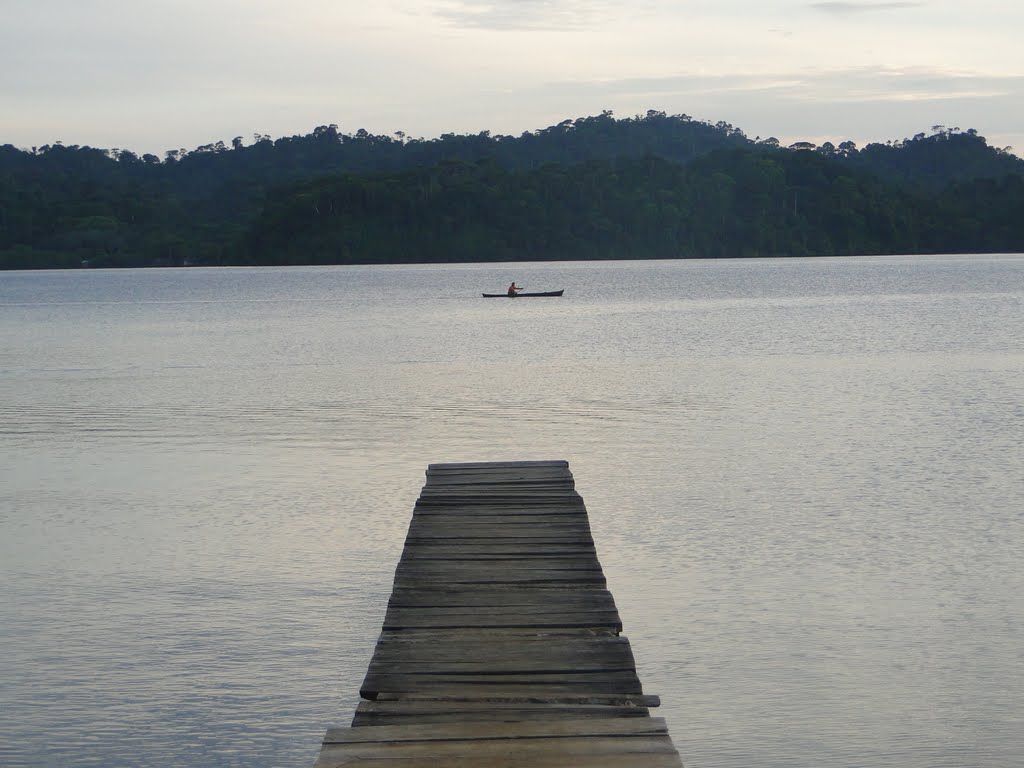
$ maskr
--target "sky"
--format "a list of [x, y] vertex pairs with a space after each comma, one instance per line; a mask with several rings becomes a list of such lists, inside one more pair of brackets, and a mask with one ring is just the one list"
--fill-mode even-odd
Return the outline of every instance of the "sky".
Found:
[[1024, 156], [1024, 4], [1015, 0], [851, 0], [834, 2], [749, 0], [271, 0], [0, 0], [0, 143], [25, 148], [58, 142], [155, 154], [240, 138], [249, 145], [257, 133], [276, 137], [309, 134], [316, 126], [337, 124], [340, 131], [432, 138], [447, 133], [518, 134], [606, 110], [621, 118], [657, 110], [735, 126], [752, 138], [866, 143], [933, 133], [933, 126], [976, 130], [993, 145]]

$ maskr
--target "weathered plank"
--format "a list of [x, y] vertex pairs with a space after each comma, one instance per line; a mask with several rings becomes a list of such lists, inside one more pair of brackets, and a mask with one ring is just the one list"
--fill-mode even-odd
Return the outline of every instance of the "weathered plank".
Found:
[[429, 661], [418, 658], [407, 659], [375, 655], [367, 671], [376, 674], [398, 673], [421, 674], [482, 675], [486, 674], [507, 675], [526, 675], [535, 674], [550, 675], [560, 673], [583, 673], [624, 672], [634, 670], [634, 661], [631, 654], [614, 657], [598, 654], [587, 656], [582, 654], [573, 658], [538, 656], [527, 658], [491, 658], [460, 661], [450, 658]]
[[561, 468], [567, 470], [569, 465], [567, 460], [557, 459], [559, 460], [521, 460], [478, 462], [440, 462], [428, 464], [427, 472], [434, 471], [456, 470], [460, 471], [475, 470], [490, 470], [510, 468]]
[[399, 561], [419, 561], [442, 560], [465, 561], [491, 561], [491, 568], [500, 568], [505, 561], [548, 561], [561, 560], [572, 563], [591, 562], [598, 562], [595, 550], [569, 548], [556, 545], [552, 546], [538, 546], [537, 551], [526, 551], [522, 545], [481, 547], [470, 544], [466, 546], [423, 546], [407, 547]]
[[427, 613], [388, 614], [384, 622], [385, 631], [402, 631], [419, 629], [498, 628], [589, 628], [602, 627], [618, 631], [623, 627], [617, 612], [609, 612], [492, 614], [474, 613], [436, 615]]
[[483, 707], [479, 701], [461, 702], [405, 700], [401, 701], [362, 701], [358, 706], [352, 722], [352, 726], [474, 722], [517, 722], [538, 720], [633, 717], [649, 717], [649, 708], [644, 706], [616, 706], [601, 704], [552, 704], [544, 705], [509, 702], [489, 702]]
[[413, 519], [442, 521], [451, 524], [489, 524], [498, 521], [545, 524], [550, 523], [587, 521], [587, 514], [562, 507], [538, 507], [530, 509], [519, 508], [491, 509], [477, 507], [455, 510], [427, 507], [414, 510]]
[[612, 610], [615, 606], [613, 597], [607, 589], [591, 585], [569, 588], [564, 585], [522, 585], [499, 589], [473, 588], [440, 585], [436, 588], [395, 588], [390, 598], [388, 605], [418, 607], [492, 606], [503, 607], [530, 606], [552, 606], [560, 609], [569, 606], [601, 607]]
[[[538, 571], [530, 573], [526, 572], [498, 574], [492, 577], [453, 576], [437, 581], [444, 584], [465, 585], [479, 584], [485, 586], [532, 584], [552, 584], [577, 583], [583, 585], [602, 585], [606, 583], [603, 575], [591, 575], [586, 572], [572, 571]], [[430, 579], [414, 576], [407, 577], [399, 575], [394, 582], [396, 586], [417, 588], [432, 583]]]
[[418, 674], [396, 669], [386, 672], [368, 672], [360, 689], [360, 695], [366, 698], [375, 698], [380, 691], [405, 692], [427, 692], [444, 691], [448, 696], [456, 692], [466, 693], [489, 692], [517, 693], [534, 688], [550, 692], [584, 693], [633, 695], [642, 693], [642, 687], [635, 671], [565, 672], [525, 674], [492, 674], [476, 673], [468, 675], [442, 672]]
[[375, 701], [468, 702], [483, 706], [493, 703], [509, 704], [516, 703], [549, 706], [554, 704], [575, 705], [585, 704], [615, 706], [637, 706], [656, 707], [660, 706], [660, 699], [657, 695], [641, 694], [622, 694], [567, 692], [561, 692], [541, 690], [532, 690], [528, 692], [517, 691], [493, 696], [477, 692], [467, 694], [409, 693], [396, 693], [383, 691], [378, 694]]
[[441, 531], [420, 528], [407, 534], [406, 545], [415, 544], [446, 542], [452, 544], [481, 545], [527, 545], [532, 543], [549, 545], [582, 543], [593, 543], [589, 533], [578, 529], [574, 531], [542, 529], [501, 530], [480, 528], [466, 529], [452, 528], [451, 530]]
[[323, 741], [324, 744], [387, 743], [468, 740], [515, 740], [537, 738], [576, 738], [588, 736], [608, 737], [617, 736], [641, 737], [667, 734], [667, 727], [663, 718], [649, 717], [639, 721], [614, 719], [604, 721], [590, 719], [521, 724], [513, 723], [501, 723], [485, 730], [478, 724], [460, 724], [395, 727], [383, 727], [367, 730], [349, 727], [329, 728]]
[[[398, 760], [420, 759], [432, 767], [450, 766], [455, 758], [473, 760], [478, 768], [493, 766], [500, 760], [515, 760], [511, 765], [535, 766], [540, 759], [563, 768], [593, 765], [592, 758], [619, 756], [619, 766], [647, 766], [645, 759], [647, 755], [675, 756], [676, 763], [662, 763], [680, 768], [678, 754], [666, 734], [645, 737], [591, 736], [559, 739], [543, 738], [502, 739], [490, 740], [485, 738], [442, 741], [384, 743], [328, 744], [323, 746], [316, 768], [349, 765], [356, 761], [372, 761], [375, 767], [383, 760], [395, 760], [394, 765], [409, 765]], [[357, 729], [372, 731], [377, 727]]]
[[[436, 642], [430, 641], [405, 640], [405, 633], [384, 633], [390, 638], [379, 642], [371, 664], [384, 660], [391, 661], [413, 661], [419, 663], [427, 663], [437, 661], [451, 661], [464, 664], [483, 663], [493, 660], [505, 662], [540, 659], [560, 659], [569, 664], [584, 665], [588, 659], [599, 658], [617, 661], [621, 659], [633, 666], [633, 658], [630, 645], [620, 636], [613, 638], [598, 637], [573, 639], [556, 637], [520, 642], [509, 640], [496, 642], [467, 640], [454, 640], [439, 647]], [[389, 637], [403, 638], [397, 641]]]
[[489, 537], [514, 538], [541, 538], [551, 536], [582, 537], [586, 540], [590, 535], [590, 526], [586, 521], [562, 520], [551, 520], [543, 522], [523, 521], [507, 518], [493, 521], [481, 522], [477, 519], [469, 520], [440, 520], [426, 521], [421, 518], [417, 518], [410, 524], [408, 538], [457, 539]]
[[541, 571], [546, 572], [560, 572], [564, 571], [579, 572], [593, 572], [603, 576], [599, 563], [595, 566], [595, 560], [586, 558], [582, 559], [559, 558], [537, 559], [504, 558], [498, 563], [478, 558], [448, 559], [405, 557], [398, 564], [395, 572], [407, 576], [417, 574], [442, 576], [449, 575], [481, 574], [489, 575], [498, 570], [508, 573]]
[[681, 768], [682, 764], [677, 753], [653, 754], [649, 753], [641, 754], [584, 755], [564, 753], [551, 756], [533, 754], [526, 756], [505, 756], [488, 755], [484, 762], [480, 758], [455, 755], [399, 758], [374, 757], [372, 763], [346, 756], [333, 757], [330, 753], [335, 747], [324, 747], [325, 752], [314, 768], [340, 768], [344, 766], [364, 766], [371, 765], [375, 768], [452, 768], [570, 768], [660, 768]]

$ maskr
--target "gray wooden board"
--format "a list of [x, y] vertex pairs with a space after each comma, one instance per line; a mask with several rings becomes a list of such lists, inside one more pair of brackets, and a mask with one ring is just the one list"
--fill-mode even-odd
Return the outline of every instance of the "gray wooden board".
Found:
[[595, 546], [591, 538], [582, 539], [578, 536], [539, 535], [532, 538], [517, 536], [496, 536], [492, 534], [466, 537], [444, 536], [419, 536], [407, 538], [405, 542], [405, 548], [428, 546], [445, 546], [463, 548], [472, 548], [478, 551], [501, 551], [507, 548], [537, 547], [539, 552], [541, 547], [552, 548], [563, 547], [574, 548]]
[[527, 460], [492, 461], [484, 462], [435, 462], [428, 464], [427, 471], [434, 471], [453, 470], [464, 471], [478, 469], [485, 470], [503, 468], [534, 468], [559, 467], [568, 471], [569, 464], [567, 460], [561, 459], [554, 459], [538, 460]]
[[507, 586], [512, 589], [525, 586], [571, 585], [575, 583], [582, 587], [595, 586], [605, 586], [604, 577], [592, 576], [588, 572], [550, 571], [535, 571], [503, 574], [488, 577], [468, 575], [454, 575], [445, 577], [414, 575], [409, 576], [397, 575], [394, 584], [400, 588], [422, 589], [434, 586], [443, 587], [477, 587], [491, 589]]
[[492, 573], [496, 571], [514, 572], [521, 571], [589, 571], [603, 574], [602, 569], [594, 556], [578, 558], [561, 557], [557, 558], [522, 558], [506, 557], [496, 562], [492, 560], [475, 557], [424, 558], [412, 556], [402, 558], [395, 571], [407, 574], [418, 573], [440, 574], [455, 573]]
[[555, 584], [564, 584], [574, 582], [582, 584], [594, 584], [603, 585], [607, 582], [602, 575], [591, 575], [586, 572], [572, 571], [535, 571], [516, 573], [503, 573], [488, 577], [475, 577], [468, 575], [441, 577], [406, 576], [396, 575], [395, 585], [401, 587], [422, 587], [434, 582], [456, 585], [478, 584], [482, 585]]
[[379, 768], [450, 768], [684, 768], [677, 753], [666, 754], [638, 753], [603, 755], [571, 755], [559, 754], [548, 756], [535, 754], [523, 757], [506, 755], [502, 756], [489, 755], [484, 759], [453, 755], [421, 757], [402, 757], [396, 758], [374, 756], [371, 761], [345, 754], [335, 755], [332, 751], [336, 747], [325, 747], [314, 768], [345, 768], [352, 766]]
[[498, 671], [516, 670], [559, 669], [595, 670], [600, 669], [634, 669], [635, 663], [630, 647], [617, 645], [582, 647], [576, 644], [564, 649], [560, 643], [530, 644], [528, 648], [518, 648], [515, 643], [498, 641], [493, 644], [495, 648], [481, 647], [492, 644], [482, 642], [475, 645], [465, 643], [435, 649], [427, 647], [429, 643], [396, 643], [378, 642], [369, 666], [378, 670], [386, 670], [386, 665], [393, 665], [394, 669], [422, 669], [449, 668], [454, 670], [491, 669]]
[[453, 497], [479, 495], [487, 496], [506, 495], [513, 497], [526, 496], [541, 496], [548, 495], [562, 497], [571, 496], [577, 499], [582, 498], [571, 482], [557, 482], [527, 483], [514, 480], [503, 481], [494, 480], [484, 483], [449, 483], [427, 484], [421, 489], [420, 498], [436, 495], [449, 495]]
[[622, 639], [623, 635], [602, 630], [508, 628], [500, 631], [483, 629], [463, 628], [452, 630], [437, 629], [412, 632], [381, 632], [377, 642], [378, 646], [386, 645], [398, 648], [408, 645], [419, 648], [432, 643], [452, 644], [455, 648], [461, 643], [465, 643], [467, 648], [487, 644], [497, 647], [516, 644], [525, 648], [537, 647], [536, 643], [556, 643], [563, 642], [570, 648], [576, 643]]
[[600, 658], [592, 660], [584, 659], [578, 662], [572, 661], [539, 659], [526, 661], [453, 662], [449, 661], [428, 663], [418, 662], [378, 661], [370, 664], [364, 677], [392, 674], [442, 676], [453, 679], [469, 676], [476, 678], [486, 675], [521, 676], [534, 675], [549, 676], [563, 674], [587, 674], [624, 673], [632, 671], [632, 660], [618, 663]]
[[505, 513], [528, 512], [540, 514], [554, 511], [582, 515], [586, 515], [586, 508], [581, 498], [577, 496], [543, 501], [536, 499], [518, 499], [501, 502], [489, 497], [486, 503], [478, 504], [470, 500], [450, 500], [443, 504], [434, 499], [424, 499], [421, 504], [419, 500], [413, 507], [413, 514], [450, 514], [454, 515], [467, 512], [475, 512], [479, 514], [497, 515]]
[[585, 508], [582, 497], [571, 487], [541, 486], [526, 489], [522, 488], [516, 489], [489, 484], [491, 485], [449, 486], [433, 488], [425, 488], [416, 499], [414, 509], [421, 507], [429, 508], [448, 507], [458, 508], [480, 506], [484, 508], [523, 507], [535, 506], [548, 507]]
[[520, 498], [501, 501], [489, 496], [484, 502], [478, 503], [471, 499], [451, 499], [445, 502], [435, 499], [417, 500], [413, 508], [414, 514], [425, 513], [440, 513], [457, 514], [461, 512], [474, 511], [483, 514], [500, 514], [506, 512], [526, 511], [530, 510], [540, 513], [552, 510], [570, 512], [581, 514], [585, 512], [586, 508], [581, 498], [569, 496], [546, 500], [531, 498]]
[[453, 629], [440, 628], [393, 631], [381, 631], [377, 644], [396, 641], [403, 642], [444, 643], [453, 641], [478, 642], [489, 642], [497, 645], [520, 641], [527, 643], [537, 640], [586, 640], [594, 638], [603, 639], [621, 637], [620, 631], [605, 627], [570, 628], [548, 627], [527, 628], [521, 627], [487, 628], [462, 627]]
[[551, 607], [509, 607], [505, 606], [489, 607], [456, 607], [390, 606], [386, 612], [385, 622], [428, 617], [444, 618], [453, 620], [458, 617], [471, 616], [500, 617], [504, 616], [515, 617], [527, 617], [534, 616], [547, 618], [561, 615], [569, 617], [582, 616], [618, 617], [618, 612], [613, 608], [600, 608], [587, 606]]
[[524, 472], [479, 472], [468, 475], [462, 475], [455, 473], [441, 473], [428, 475], [420, 493], [445, 489], [466, 490], [495, 487], [517, 492], [551, 488], [561, 491], [566, 490], [576, 492], [574, 477], [554, 472], [546, 472], [535, 475]]
[[476, 504], [471, 501], [451, 501], [447, 503], [438, 503], [432, 500], [428, 500], [421, 504], [417, 502], [412, 509], [414, 514], [426, 513], [439, 514], [457, 514], [463, 512], [476, 512], [482, 514], [499, 514], [507, 512], [532, 511], [538, 514], [552, 510], [583, 514], [587, 511], [581, 497], [562, 498], [546, 502], [542, 502], [535, 500], [512, 500], [502, 503], [498, 503], [492, 499], [488, 504]]
[[534, 510], [519, 509], [515, 510], [493, 510], [478, 507], [473, 510], [458, 514], [427, 509], [417, 509], [412, 518], [411, 525], [467, 525], [526, 524], [531, 523], [539, 525], [589, 525], [588, 515], [575, 513], [564, 508], [547, 507]]
[[458, 475], [453, 473], [429, 475], [420, 492], [427, 492], [437, 489], [463, 489], [496, 487], [515, 492], [527, 492], [537, 488], [551, 488], [576, 492], [573, 477], [554, 473], [545, 473], [535, 476], [528, 476], [524, 473], [506, 472], [508, 473], [477, 473], [473, 475]]
[[443, 552], [448, 549], [457, 552], [517, 552], [525, 555], [540, 554], [547, 552], [598, 552], [593, 540], [557, 542], [550, 543], [533, 541], [529, 542], [511, 542], [500, 539], [489, 541], [484, 540], [449, 542], [439, 539], [428, 539], [406, 543], [406, 551], [414, 555], [418, 552]]
[[507, 495], [512, 496], [549, 494], [561, 497], [573, 497], [576, 504], [582, 504], [582, 498], [571, 479], [564, 480], [554, 478], [535, 481], [524, 481], [518, 478], [494, 476], [486, 479], [429, 482], [420, 490], [419, 499], [440, 495], [450, 495], [454, 497], [466, 495]]
[[459, 543], [481, 543], [485, 541], [496, 544], [504, 543], [528, 543], [534, 541], [540, 543], [573, 543], [577, 542], [594, 543], [589, 530], [581, 527], [529, 526], [474, 526], [468, 525], [436, 527], [418, 526], [407, 533], [407, 542], [420, 542], [425, 541], [446, 542], [453, 545]]
[[383, 633], [377, 643], [374, 656], [424, 659], [467, 658], [471, 659], [530, 657], [537, 654], [558, 654], [570, 658], [581, 655], [600, 653], [614, 655], [631, 653], [630, 643], [624, 636], [606, 637], [549, 637], [545, 636], [527, 637], [512, 636], [505, 640], [460, 638], [456, 632], [446, 635], [439, 634], [436, 638], [410, 638], [400, 633]]
[[495, 534], [506, 536], [514, 533], [516, 529], [522, 529], [524, 534], [532, 535], [537, 531], [547, 533], [551, 531], [581, 533], [585, 536], [590, 536], [591, 529], [586, 518], [574, 518], [560, 515], [541, 518], [532, 518], [524, 516], [489, 519], [475, 516], [462, 518], [440, 518], [416, 517], [410, 526], [409, 532], [414, 535], [422, 530], [437, 530], [459, 534], [463, 532], [488, 532], [493, 530]]
[[591, 667], [626, 669], [635, 668], [634, 659], [629, 645], [601, 645], [583, 646], [575, 644], [567, 648], [561, 643], [535, 643], [521, 649], [512, 643], [495, 643], [495, 648], [485, 647], [490, 643], [458, 644], [448, 648], [427, 648], [424, 643], [378, 643], [369, 666], [392, 664], [399, 668], [406, 663], [426, 667], [445, 666], [458, 669], [507, 667], [532, 668], [552, 667], [585, 669]]
[[543, 521], [502, 518], [491, 520], [475, 517], [467, 519], [429, 519], [423, 516], [416, 516], [411, 522], [406, 537], [413, 539], [422, 537], [459, 539], [472, 538], [502, 538], [517, 537], [527, 539], [554, 537], [591, 542], [591, 528], [588, 521], [584, 518], [577, 519], [555, 516]]
[[469, 472], [443, 471], [434, 471], [425, 473], [425, 487], [442, 484], [461, 483], [514, 482], [530, 483], [543, 482], [558, 482], [570, 484], [574, 484], [574, 478], [571, 473], [557, 469], [525, 469], [521, 470], [509, 469], [498, 469], [496, 470], [480, 470]]
[[483, 707], [492, 703], [507, 704], [515, 703], [541, 705], [562, 704], [573, 705], [586, 704], [599, 705], [660, 707], [660, 699], [657, 695], [643, 694], [621, 694], [551, 691], [539, 690], [504, 692], [494, 695], [485, 691], [477, 691], [450, 693], [435, 691], [428, 693], [407, 692], [403, 693], [383, 691], [378, 693], [375, 701], [438, 702], [471, 702]]
[[612, 719], [606, 722], [589, 719], [524, 724], [506, 723], [487, 725], [469, 724], [381, 727], [367, 731], [350, 727], [328, 728], [323, 744], [349, 743], [457, 741], [464, 740], [512, 740], [536, 738], [576, 738], [585, 736], [606, 737], [643, 737], [667, 734], [667, 725], [662, 717], [650, 717], [639, 721]]
[[496, 471], [477, 471], [468, 473], [448, 472], [432, 472], [425, 475], [424, 488], [471, 485], [488, 485], [497, 484], [506, 485], [517, 484], [523, 487], [531, 487], [537, 485], [556, 485], [562, 487], [575, 488], [575, 478], [569, 473], [556, 470], [498, 470]]
[[443, 510], [423, 509], [414, 511], [413, 519], [419, 522], [434, 521], [452, 524], [491, 524], [496, 521], [512, 522], [521, 524], [528, 523], [544, 524], [551, 523], [570, 523], [589, 522], [586, 514], [569, 509], [552, 507], [544, 508], [531, 509], [504, 509], [499, 511], [477, 508], [452, 511], [448, 509]]
[[474, 629], [493, 628], [517, 629], [536, 633], [572, 628], [605, 628], [620, 632], [622, 628], [622, 619], [616, 610], [533, 610], [526, 608], [465, 608], [465, 613], [454, 610], [389, 609], [384, 618], [384, 629], [381, 636], [414, 630], [424, 630], [444, 631], [455, 634], [464, 629], [468, 636]]
[[415, 551], [405, 551], [399, 561], [399, 566], [406, 564], [449, 562], [454, 564], [465, 563], [476, 563], [481, 561], [498, 559], [502, 562], [480, 565], [491, 570], [503, 568], [534, 568], [538, 567], [555, 568], [565, 567], [574, 568], [580, 567], [581, 563], [586, 563], [590, 568], [600, 570], [601, 567], [595, 551], [585, 551], [574, 553], [568, 553], [563, 555], [535, 553], [528, 554], [516, 553], [496, 553], [492, 551], [469, 551], [450, 548], [447, 553], [447, 557], [439, 557], [437, 552], [415, 548]]
[[465, 492], [440, 492], [421, 495], [417, 500], [413, 510], [416, 514], [442, 511], [453, 514], [471, 509], [481, 513], [496, 514], [506, 511], [531, 508], [538, 510], [560, 509], [566, 511], [584, 512], [586, 508], [581, 498], [574, 493], [565, 492], [503, 493], [496, 490]]
[[481, 626], [496, 627], [564, 626], [575, 627], [584, 626], [588, 623], [605, 625], [621, 623], [616, 609], [602, 610], [595, 608], [554, 609], [534, 608], [529, 606], [513, 608], [501, 607], [488, 608], [480, 607], [441, 608], [401, 607], [391, 606], [384, 615], [384, 629], [395, 626], [477, 627]]
[[436, 469], [426, 471], [424, 475], [424, 485], [429, 486], [436, 483], [474, 481], [485, 481], [496, 478], [528, 482], [549, 479], [573, 482], [574, 478], [572, 473], [563, 468], [552, 467], [542, 468], [519, 468], [505, 467], [503, 468], [485, 468], [463, 471]]
[[509, 721], [515, 722], [533, 720], [636, 717], [649, 717], [649, 708], [641, 706], [625, 706], [578, 704], [489, 703], [484, 708], [475, 702], [385, 701], [361, 701], [353, 717], [351, 726], [402, 724], [417, 724], [450, 722]]
[[460, 469], [439, 467], [428, 468], [424, 473], [427, 484], [437, 479], [485, 477], [495, 475], [504, 475], [529, 479], [552, 476], [572, 479], [573, 475], [567, 467], [551, 466], [543, 467], [520, 467], [498, 466]]
[[499, 613], [489, 614], [481, 612], [473, 614], [445, 614], [441, 615], [415, 614], [388, 615], [384, 622], [384, 630], [391, 631], [418, 629], [451, 629], [487, 627], [494, 628], [506, 627], [527, 628], [580, 628], [605, 627], [621, 631], [622, 624], [617, 612], [592, 612], [540, 614], [542, 613], [506, 614]]
[[562, 516], [553, 516], [545, 520], [504, 518], [492, 521], [479, 518], [432, 520], [417, 517], [408, 529], [407, 540], [423, 540], [437, 544], [456, 546], [476, 543], [481, 539], [492, 539], [495, 546], [503, 540], [519, 538], [526, 542], [548, 539], [555, 539], [583, 545], [593, 545], [592, 531], [586, 520], [576, 520]]
[[430, 607], [483, 606], [489, 607], [548, 606], [560, 609], [570, 606], [581, 606], [615, 609], [614, 597], [607, 588], [588, 585], [571, 588], [559, 584], [551, 587], [522, 585], [515, 587], [493, 589], [462, 587], [455, 586], [424, 589], [408, 588], [395, 588], [389, 600], [389, 606]]
[[579, 564], [563, 563], [548, 565], [542, 563], [534, 564], [502, 561], [500, 568], [494, 568], [491, 562], [484, 560], [424, 560], [403, 561], [396, 570], [396, 584], [404, 580], [412, 579], [451, 580], [456, 583], [467, 578], [480, 583], [498, 582], [503, 583], [523, 577], [537, 576], [560, 583], [563, 577], [566, 584], [583, 580], [604, 584], [604, 573], [586, 563]]
[[[421, 673], [413, 672], [406, 665], [389, 669], [369, 669], [365, 679], [374, 681], [373, 690], [422, 690], [426, 688], [439, 687], [512, 686], [534, 685], [547, 690], [580, 687], [598, 691], [629, 693], [642, 693], [635, 669], [615, 670], [583, 671], [569, 670], [512, 673], [488, 672], [476, 672], [469, 674], [439, 670]], [[405, 684], [414, 684], [417, 688], [405, 688]], [[399, 680], [403, 684], [394, 684]]]
[[580, 656], [573, 658], [538, 656], [533, 658], [487, 659], [468, 661], [457, 661], [453, 659], [426, 661], [421, 659], [405, 660], [390, 658], [382, 659], [375, 656], [368, 668], [368, 673], [383, 674], [394, 672], [405, 674], [452, 674], [465, 675], [488, 674], [554, 674], [560, 672], [579, 673], [623, 672], [634, 670], [634, 661], [631, 654], [617, 658], [602, 655]]
[[514, 503], [520, 506], [525, 504], [550, 505], [564, 505], [570, 499], [574, 497], [568, 493], [560, 494], [555, 492], [522, 494], [496, 493], [469, 493], [461, 494], [447, 493], [434, 495], [430, 494], [421, 495], [417, 502], [418, 506], [422, 507], [453, 504], [486, 506], [491, 505], [506, 505]]
[[[492, 740], [480, 739], [416, 742], [375, 742], [324, 745], [317, 766], [344, 765], [359, 761], [374, 761], [370, 765], [376, 765], [378, 760], [418, 758], [433, 761], [424, 764], [436, 766], [451, 766], [451, 758], [470, 758], [481, 768], [493, 766], [498, 759], [516, 759], [519, 765], [536, 765], [537, 759], [560, 760], [562, 768], [575, 768], [584, 764], [579, 758], [619, 756], [622, 766], [643, 766], [635, 761], [638, 755], [652, 754], [679, 756], [667, 735], [643, 737], [603, 737], [587, 736], [559, 739], [544, 738], [500, 739]], [[379, 731], [379, 727], [353, 729], [363, 731]]]
[[511, 495], [530, 494], [534, 495], [543, 494], [549, 491], [558, 496], [573, 496], [578, 504], [582, 504], [582, 499], [571, 480], [550, 479], [531, 482], [511, 477], [493, 477], [486, 479], [430, 482], [421, 489], [419, 499], [441, 494], [450, 494], [454, 496], [483, 494], [492, 495], [497, 492]]
[[448, 508], [424, 508], [414, 510], [413, 516], [416, 520], [465, 524], [470, 523], [490, 523], [500, 521], [523, 523], [539, 523], [588, 521], [584, 508], [576, 509], [559, 506], [543, 507], [489, 509], [485, 507], [468, 507], [455, 510]]
[[500, 561], [521, 560], [540, 560], [556, 558], [574, 561], [590, 561], [598, 563], [596, 552], [592, 549], [572, 549], [564, 547], [545, 547], [541, 549], [518, 547], [472, 547], [445, 546], [431, 547], [407, 547], [401, 560], [482, 560], [495, 561], [492, 567], [502, 567]]
[[[439, 608], [421, 607], [405, 607], [391, 606], [386, 613], [385, 624], [392, 622], [412, 621], [431, 618], [443, 619], [449, 622], [456, 621], [460, 618], [476, 616], [486, 618], [509, 619], [513, 618], [529, 620], [533, 618], [547, 624], [553, 623], [560, 615], [573, 620], [573, 624], [579, 624], [575, 617], [592, 617], [604, 620], [618, 620], [619, 615], [617, 610], [575, 606], [564, 608], [560, 610], [555, 608], [510, 607], [443, 607]], [[467, 619], [466, 627], [474, 626], [473, 619]]]
[[571, 693], [581, 695], [609, 694], [634, 695], [643, 693], [641, 684], [635, 674], [614, 672], [569, 674], [503, 675], [483, 675], [469, 676], [447, 675], [409, 675], [396, 672], [389, 674], [367, 674], [360, 688], [360, 697], [374, 699], [381, 691], [407, 694], [417, 692], [448, 696], [457, 695], [520, 695], [537, 690], [549, 693]]
[[569, 521], [588, 519], [584, 508], [575, 509], [561, 505], [551, 506], [489, 508], [477, 506], [457, 508], [443, 507], [417, 507], [413, 512], [413, 519], [434, 520], [445, 520], [453, 522], [485, 522], [497, 519], [505, 519], [523, 522]]
[[566, 468], [552, 467], [537, 468], [493, 467], [460, 471], [449, 469], [428, 469], [424, 474], [424, 483], [426, 487], [432, 484], [456, 481], [488, 480], [494, 478], [514, 480], [533, 481], [541, 479], [555, 479], [570, 482], [574, 481], [574, 476]]
[[405, 546], [412, 546], [438, 544], [445, 544], [453, 546], [530, 546], [535, 545], [562, 546], [575, 546], [583, 544], [594, 545], [593, 540], [589, 537], [584, 539], [578, 536], [552, 535], [538, 535], [533, 537], [511, 536], [496, 536], [492, 534], [488, 535], [479, 535], [463, 537], [457, 537], [443, 534], [419, 536], [409, 536], [405, 542]]
[[501, 547], [471, 546], [407, 547], [402, 556], [402, 560], [482, 560], [495, 561], [492, 567], [501, 568], [501, 561], [530, 559], [537, 560], [560, 558], [576, 561], [592, 560], [599, 563], [596, 552], [592, 549], [574, 549], [562, 546], [545, 546], [534, 551], [520, 546]]
[[525, 526], [501, 524], [493, 526], [483, 526], [470, 523], [463, 526], [452, 525], [440, 526], [418, 526], [408, 532], [408, 540], [413, 543], [408, 552], [403, 552], [403, 556], [414, 556], [421, 551], [418, 547], [423, 543], [453, 547], [473, 547], [480, 551], [495, 550], [504, 545], [515, 546], [528, 546], [532, 541], [541, 546], [566, 543], [571, 544], [592, 545], [593, 541], [589, 529], [576, 526]]

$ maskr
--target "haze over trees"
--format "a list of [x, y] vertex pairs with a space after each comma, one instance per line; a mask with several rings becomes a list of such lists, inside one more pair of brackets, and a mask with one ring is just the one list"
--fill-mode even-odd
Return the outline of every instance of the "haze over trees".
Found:
[[552, 259], [662, 258], [1024, 251], [1024, 160], [989, 144], [976, 131], [938, 126], [908, 139], [859, 148], [851, 142], [781, 146], [775, 138], [751, 139], [734, 126], [651, 111], [620, 120], [607, 111], [516, 136], [447, 134], [429, 139], [341, 132], [336, 125], [318, 127], [307, 135], [273, 139], [264, 135], [166, 152], [164, 157], [59, 144], [27, 149], [0, 145], [0, 268], [110, 267], [180, 265], [380, 263]]

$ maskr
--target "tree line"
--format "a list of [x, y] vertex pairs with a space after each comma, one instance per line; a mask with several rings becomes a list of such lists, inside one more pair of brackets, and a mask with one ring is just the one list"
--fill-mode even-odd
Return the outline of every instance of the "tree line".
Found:
[[654, 111], [618, 120], [609, 111], [516, 136], [446, 134], [434, 140], [340, 132], [336, 126], [320, 126], [308, 135], [276, 139], [257, 134], [249, 146], [237, 139], [157, 156], [58, 144], [28, 150], [0, 146], [0, 268], [327, 263], [365, 263], [620, 258], [658, 258], [1024, 251], [1024, 162], [1006, 149], [993, 148], [975, 131], [934, 127], [931, 134], [859, 148], [851, 142], [781, 146], [774, 137], [751, 139], [734, 126]]

